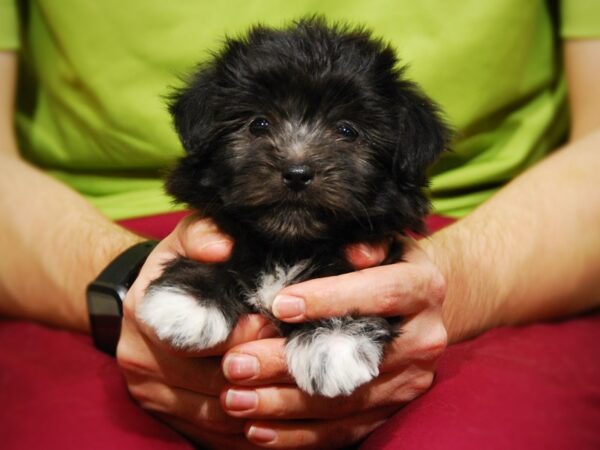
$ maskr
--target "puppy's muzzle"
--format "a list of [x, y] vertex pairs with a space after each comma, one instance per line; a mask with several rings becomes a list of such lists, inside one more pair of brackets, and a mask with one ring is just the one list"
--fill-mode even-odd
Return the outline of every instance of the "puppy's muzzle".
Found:
[[282, 171], [282, 180], [283, 184], [293, 191], [298, 192], [307, 188], [312, 182], [314, 178], [314, 171], [309, 165], [291, 165]]

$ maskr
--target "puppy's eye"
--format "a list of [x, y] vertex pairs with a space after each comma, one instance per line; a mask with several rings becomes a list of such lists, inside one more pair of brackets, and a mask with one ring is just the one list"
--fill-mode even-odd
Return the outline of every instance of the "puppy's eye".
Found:
[[337, 132], [346, 139], [350, 141], [354, 141], [358, 136], [358, 133], [354, 128], [347, 124], [342, 124], [337, 127]]
[[270, 126], [270, 122], [265, 117], [260, 117], [253, 120], [249, 125], [249, 129], [252, 134], [256, 136], [260, 136], [265, 135], [268, 131]]

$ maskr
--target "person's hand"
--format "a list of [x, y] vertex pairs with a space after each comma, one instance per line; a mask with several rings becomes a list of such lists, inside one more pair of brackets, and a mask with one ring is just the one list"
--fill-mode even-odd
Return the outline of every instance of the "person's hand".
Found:
[[[388, 345], [378, 378], [356, 390], [351, 396], [331, 399], [309, 395], [299, 390], [287, 372], [284, 354], [284, 338], [275, 338], [244, 343], [230, 349], [223, 359], [223, 370], [227, 379], [234, 385], [226, 389], [221, 396], [223, 408], [232, 417], [248, 420], [244, 431], [251, 442], [267, 448], [339, 448], [357, 442], [381, 424], [404, 404], [425, 392], [432, 384], [436, 362], [447, 345], [447, 334], [442, 320], [441, 307], [445, 294], [445, 282], [440, 272], [415, 241], [409, 241], [403, 262], [370, 268], [339, 276], [312, 280], [284, 288], [274, 302], [273, 311], [282, 321], [295, 322], [355, 313], [361, 315], [399, 316], [403, 318], [400, 336]], [[384, 246], [369, 247], [361, 245], [348, 249], [348, 257], [355, 266], [364, 267], [377, 264], [383, 260], [385, 253]]]
[[130, 395], [143, 407], [185, 435], [212, 448], [234, 448], [238, 449], [255, 448], [243, 435], [245, 420], [233, 418], [225, 413], [220, 405], [219, 396], [227, 383], [222, 371], [220, 355], [238, 344], [278, 334], [272, 326], [263, 316], [251, 315], [243, 317], [226, 342], [202, 353], [181, 352], [175, 350], [159, 340], [150, 329], [136, 319], [136, 310], [149, 283], [160, 275], [164, 263], [179, 255], [207, 263], [218, 262], [228, 258], [232, 247], [231, 239], [219, 232], [211, 222], [190, 216], [181, 221], [173, 232], [158, 245], [148, 258], [125, 300], [121, 335], [117, 350], [117, 361], [124, 375]]
[[[431, 383], [434, 361], [445, 345], [445, 334], [433, 327], [429, 342], [421, 336], [427, 322], [435, 323], [435, 317], [443, 292], [443, 284], [422, 253], [413, 245], [406, 254], [408, 272], [393, 283], [385, 271], [380, 273], [377, 269], [388, 269], [394, 266], [372, 269], [342, 276], [341, 280], [359, 274], [367, 284], [358, 290], [349, 285], [323, 291], [322, 287], [339, 278], [314, 280], [284, 289], [281, 294], [303, 294], [306, 301], [304, 314], [291, 320], [345, 314], [348, 308], [362, 313], [373, 312], [385, 315], [405, 315], [403, 336], [409, 340], [391, 345], [380, 377], [348, 398], [324, 399], [308, 396], [297, 389], [287, 373], [281, 338], [257, 340], [277, 334], [267, 321], [256, 314], [242, 319], [226, 343], [201, 354], [176, 351], [159, 341], [153, 333], [135, 319], [135, 308], [149, 282], [160, 274], [163, 263], [178, 255], [209, 263], [225, 260], [229, 255], [233, 243], [209, 222], [190, 217], [180, 223], [175, 231], [159, 244], [146, 263], [125, 302], [123, 328], [117, 355], [131, 394], [142, 406], [188, 437], [214, 448], [257, 448], [250, 442], [269, 447], [338, 447], [357, 441], [379, 425], [403, 403], [423, 392]], [[357, 267], [367, 267], [378, 264], [385, 256], [385, 246], [371, 247], [360, 245], [347, 249], [349, 260]], [[382, 282], [375, 297], [388, 293], [407, 305], [394, 307], [392, 299], [382, 299], [373, 309], [367, 305], [375, 294], [368, 292], [372, 283]], [[252, 401], [251, 391], [230, 388], [233, 383], [243, 386], [257, 386], [258, 406], [244, 411], [239, 410], [240, 403]], [[327, 311], [322, 310], [322, 299], [335, 300]], [[364, 305], [354, 306], [360, 299], [360, 292], [365, 292]], [[423, 292], [434, 292], [430, 299], [421, 299]], [[397, 289], [407, 277], [411, 279], [403, 289]], [[346, 302], [342, 301], [347, 290], [353, 293]], [[222, 362], [219, 356], [229, 350]]]

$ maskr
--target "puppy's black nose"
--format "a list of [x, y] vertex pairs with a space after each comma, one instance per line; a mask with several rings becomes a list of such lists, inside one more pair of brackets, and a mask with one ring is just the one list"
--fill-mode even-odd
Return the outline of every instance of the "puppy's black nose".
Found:
[[304, 165], [293, 165], [288, 167], [284, 170], [282, 175], [283, 183], [289, 188], [295, 191], [300, 191], [306, 188], [312, 181], [314, 177], [314, 172], [311, 167]]

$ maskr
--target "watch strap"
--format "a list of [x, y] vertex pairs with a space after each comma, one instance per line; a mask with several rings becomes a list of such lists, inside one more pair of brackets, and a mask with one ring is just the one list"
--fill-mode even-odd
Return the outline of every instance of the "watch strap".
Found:
[[91, 332], [95, 346], [106, 353], [114, 355], [120, 334], [122, 315], [122, 304], [129, 289], [137, 277], [142, 266], [153, 249], [157, 245], [158, 241], [151, 240], [135, 244], [117, 256], [87, 288], [87, 301]]

